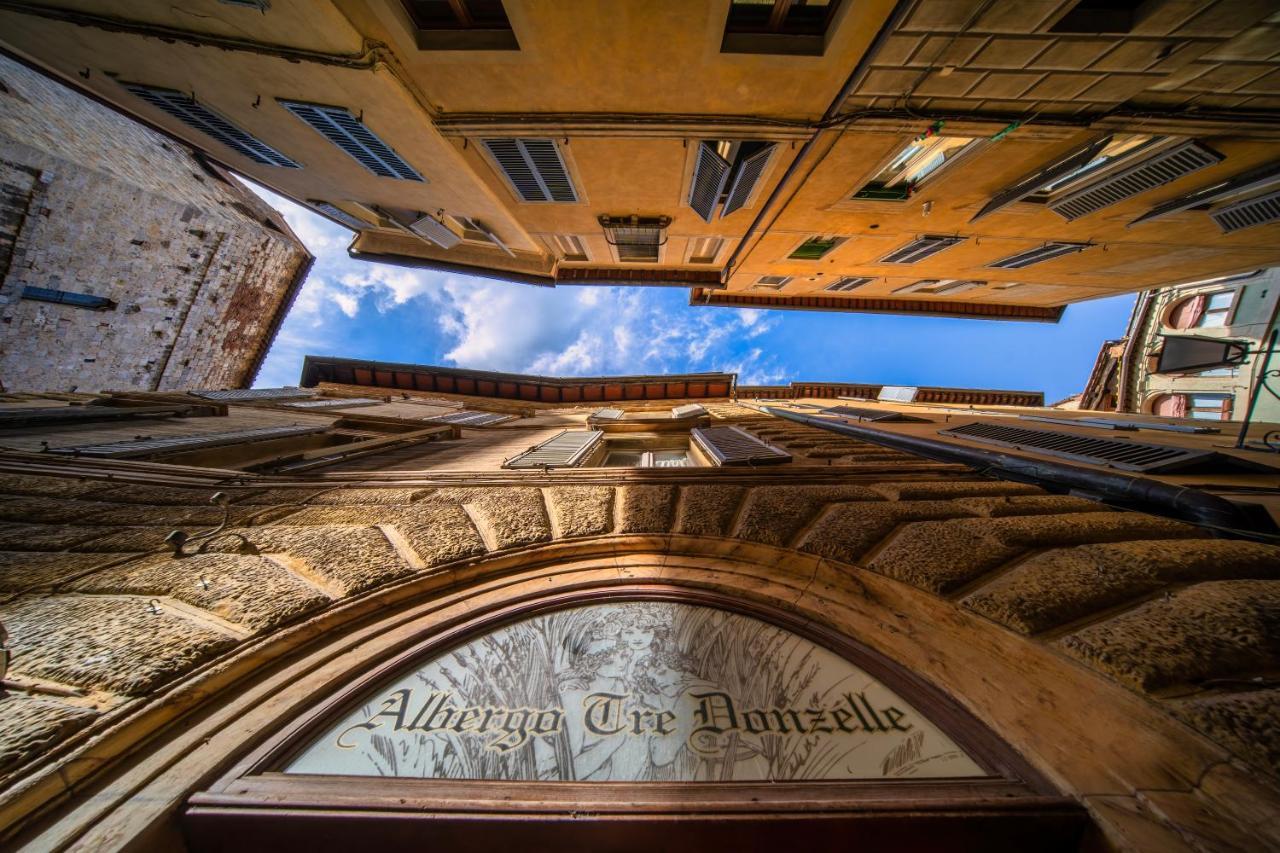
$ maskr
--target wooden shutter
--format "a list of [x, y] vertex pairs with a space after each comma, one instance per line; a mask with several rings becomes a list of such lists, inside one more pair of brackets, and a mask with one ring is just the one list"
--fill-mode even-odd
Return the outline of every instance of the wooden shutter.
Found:
[[731, 186], [721, 216], [727, 217], [747, 204], [755, 188], [776, 145], [770, 144], [744, 160], [741, 164]]
[[167, 436], [91, 445], [83, 445], [48, 449], [49, 453], [102, 458], [128, 459], [162, 453], [178, 452], [311, 434], [325, 431], [328, 426], [287, 426], [181, 436]]
[[792, 458], [790, 454], [765, 442], [740, 428], [731, 426], [696, 428], [691, 431], [692, 440], [719, 466], [741, 466], [789, 462]]
[[624, 411], [616, 408], [602, 408], [594, 412], [590, 417], [599, 420], [621, 420], [624, 415]]
[[1206, 294], [1199, 294], [1182, 300], [1169, 315], [1169, 325], [1176, 329], [1187, 329], [1195, 327], [1204, 313], [1207, 299]]
[[1123, 441], [1071, 433], [982, 423], [972, 423], [950, 429], [940, 430], [939, 434], [981, 443], [1005, 446], [1122, 470], [1151, 473], [1179, 470], [1215, 457], [1216, 452], [1153, 444], [1127, 440]]
[[1211, 218], [1216, 222], [1224, 233], [1230, 233], [1257, 225], [1280, 221], [1280, 192], [1274, 192], [1263, 196], [1234, 203], [1210, 213]]
[[1280, 181], [1280, 161], [1275, 161], [1196, 191], [1161, 204], [1129, 223], [1126, 227], [1152, 221], [1201, 205], [1213, 204], [1222, 199], [1264, 189]]
[[430, 215], [426, 215], [411, 223], [408, 227], [413, 232], [434, 244], [446, 250], [452, 248], [461, 242], [461, 237], [455, 233], [440, 221]]
[[707, 414], [705, 407], [699, 404], [690, 404], [672, 408], [672, 417], [678, 419], [702, 416]]
[[971, 218], [970, 224], [984, 217], [1020, 200], [1092, 161], [1095, 157], [1112, 139], [1108, 136], [1094, 142], [1048, 167], [1041, 170], [1023, 179], [995, 196], [976, 214]]
[[278, 99], [279, 104], [311, 127], [373, 174], [383, 177], [423, 182], [424, 178], [389, 146], [364, 125], [362, 121], [343, 107], [314, 104]]
[[293, 387], [275, 388], [235, 389], [223, 390], [195, 390], [188, 392], [193, 396], [222, 402], [263, 401], [287, 399], [309, 399], [316, 395], [312, 390]]
[[174, 90], [127, 83], [124, 86], [128, 91], [190, 127], [211, 137], [251, 160], [264, 165], [291, 168], [301, 168], [299, 164], [237, 126], [218, 113], [197, 102], [188, 94]]
[[1220, 162], [1224, 157], [1193, 140], [1154, 155], [1134, 165], [1092, 183], [1058, 200], [1049, 202], [1048, 207], [1069, 221], [1074, 220], [1141, 193], [1170, 183], [1185, 175]]
[[603, 433], [592, 430], [565, 430], [548, 440], [516, 456], [504, 463], [503, 467], [510, 469], [548, 468], [567, 468], [580, 466], [603, 439]]
[[521, 199], [526, 202], [577, 202], [577, 196], [567, 169], [554, 140], [525, 138], [494, 138], [481, 141]]
[[511, 420], [514, 416], [497, 413], [466, 411], [462, 411], [423, 419], [435, 423], [444, 423], [472, 427], [484, 426]]
[[880, 263], [914, 264], [953, 245], [965, 241], [966, 237], [938, 236], [924, 236], [890, 253], [882, 259]]
[[688, 203], [703, 220], [709, 223], [713, 220], [715, 211], [731, 169], [731, 164], [717, 153], [712, 145], [706, 142], [700, 142], [689, 194]]

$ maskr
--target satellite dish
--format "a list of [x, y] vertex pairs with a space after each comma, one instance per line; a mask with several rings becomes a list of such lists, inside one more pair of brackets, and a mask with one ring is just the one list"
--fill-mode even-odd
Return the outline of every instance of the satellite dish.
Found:
[[1158, 358], [1157, 366], [1154, 372], [1158, 374], [1196, 372], [1218, 368], [1237, 366], [1244, 362], [1248, 355], [1247, 344], [1215, 338], [1187, 335], [1183, 336], [1166, 336]]

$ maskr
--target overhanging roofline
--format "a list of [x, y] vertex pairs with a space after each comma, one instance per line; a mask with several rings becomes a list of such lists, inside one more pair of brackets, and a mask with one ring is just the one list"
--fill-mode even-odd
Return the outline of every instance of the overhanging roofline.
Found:
[[888, 298], [852, 298], [811, 295], [779, 295], [733, 292], [714, 292], [697, 286], [691, 290], [690, 305], [699, 306], [733, 307], [775, 310], [791, 310], [931, 316], [991, 320], [1058, 323], [1065, 309], [1063, 306], [1049, 307], [937, 300], [911, 300]]
[[348, 249], [348, 256], [355, 260], [380, 263], [409, 268], [426, 269], [442, 272], [461, 274], [501, 281], [544, 287], [555, 287], [555, 280], [552, 276], [531, 274], [489, 267], [485, 267], [400, 254], [396, 253], [364, 252], [354, 249], [354, 243]]
[[[939, 386], [910, 386], [917, 390], [912, 402], [919, 404], [1009, 406], [1044, 406], [1044, 392], [1022, 390], [955, 388]], [[803, 398], [834, 399], [849, 397], [876, 398], [886, 385], [877, 383], [817, 382], [795, 381], [786, 386], [760, 386], [740, 385], [737, 389], [738, 399], [799, 399]]]

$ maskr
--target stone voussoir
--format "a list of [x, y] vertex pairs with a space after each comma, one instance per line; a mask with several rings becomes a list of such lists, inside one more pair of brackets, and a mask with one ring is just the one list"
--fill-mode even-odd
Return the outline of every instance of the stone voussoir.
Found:
[[92, 710], [65, 704], [50, 698], [30, 695], [14, 691], [0, 692], [0, 718], [5, 722], [0, 727], [0, 781], [19, 764], [42, 753], [55, 744], [92, 721], [97, 714]]
[[761, 486], [752, 489], [745, 499], [734, 535], [739, 538], [777, 546], [787, 546], [827, 503], [855, 501], [883, 501], [882, 495], [867, 487], [852, 485], [824, 486], [799, 486]]
[[546, 504], [558, 537], [575, 537], [607, 534], [613, 528], [613, 505], [614, 491], [611, 486], [553, 486], [543, 489]]
[[646, 533], [665, 533], [671, 531], [677, 487], [665, 485], [625, 485], [618, 487], [616, 498], [617, 533], [623, 534]]

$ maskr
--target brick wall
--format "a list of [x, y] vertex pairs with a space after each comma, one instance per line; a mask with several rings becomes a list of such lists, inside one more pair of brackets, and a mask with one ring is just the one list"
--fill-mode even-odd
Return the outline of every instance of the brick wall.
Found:
[[[170, 140], [6, 58], [0, 57], [0, 334], [0, 381], [7, 390], [174, 389], [184, 387], [237, 387], [248, 383], [297, 276], [303, 273], [310, 257], [277, 214], [247, 191]], [[20, 298], [27, 286], [103, 296], [117, 304], [113, 310], [99, 311]]]

